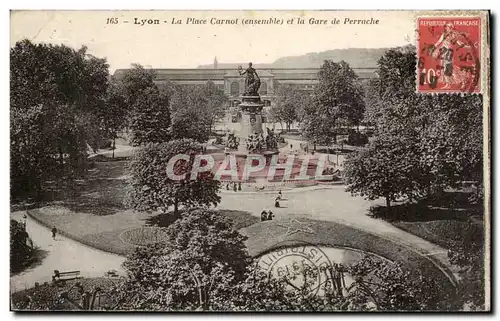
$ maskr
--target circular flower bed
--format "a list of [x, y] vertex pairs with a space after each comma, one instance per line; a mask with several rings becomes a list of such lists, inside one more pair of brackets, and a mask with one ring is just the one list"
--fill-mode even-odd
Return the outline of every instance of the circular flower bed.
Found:
[[122, 232], [119, 237], [123, 242], [131, 244], [138, 246], [145, 246], [162, 241], [166, 238], [166, 234], [163, 228], [158, 227], [154, 227], [142, 226], [144, 227], [133, 228]]

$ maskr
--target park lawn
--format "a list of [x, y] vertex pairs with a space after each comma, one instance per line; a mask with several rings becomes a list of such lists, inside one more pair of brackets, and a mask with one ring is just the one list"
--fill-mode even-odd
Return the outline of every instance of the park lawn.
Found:
[[[165, 227], [172, 223], [171, 219], [162, 219], [162, 217], [172, 217], [168, 214], [155, 214], [141, 213], [131, 210], [126, 210], [110, 215], [102, 216], [79, 212], [75, 212], [65, 207], [57, 206], [48, 206], [39, 209], [29, 210], [28, 214], [36, 220], [49, 228], [55, 226], [60, 233], [66, 236], [82, 243], [104, 251], [122, 255], [126, 255], [135, 249], [135, 245], [122, 240], [121, 234], [125, 231], [142, 227], [148, 225], [156, 225]], [[232, 210], [221, 210], [222, 215], [226, 215], [234, 224], [235, 229], [238, 229], [249, 226], [261, 220], [248, 212]]]
[[[34, 204], [24, 207], [25, 208], [41, 207], [49, 205], [59, 205], [70, 209], [75, 212], [79, 212], [97, 215], [101, 216], [114, 214], [124, 210], [127, 181], [126, 169], [128, 165], [128, 160], [120, 159], [122, 160], [100, 161], [91, 162], [87, 171], [87, 175], [83, 178], [65, 182], [60, 185], [54, 181], [45, 182], [43, 194], [41, 194]], [[22, 209], [24, 204], [19, 204]]]
[[392, 261], [400, 262], [406, 266], [409, 270], [419, 269], [424, 275], [442, 277], [443, 283], [447, 286], [452, 286], [451, 282], [443, 273], [440, 268], [446, 271], [449, 276], [453, 274], [443, 266], [438, 267], [426, 256], [418, 253], [414, 250], [402, 245], [375, 235], [341, 224], [327, 221], [322, 221], [312, 220], [305, 218], [299, 218], [300, 226], [309, 231], [313, 230], [312, 234], [301, 231], [295, 232], [295, 226], [289, 231], [287, 227], [290, 222], [284, 221], [269, 221], [261, 222], [239, 230], [242, 234], [248, 237], [246, 244], [251, 256], [258, 256], [279, 248], [285, 245], [288, 247], [294, 244], [304, 244], [304, 242], [312, 244], [344, 248], [350, 248], [357, 249], [384, 257]]
[[447, 191], [437, 199], [429, 201], [423, 201], [420, 203], [403, 203], [392, 206], [389, 212], [385, 206], [380, 206], [372, 207], [368, 215], [377, 218], [385, 220], [396, 227], [442, 247], [446, 249], [450, 249], [450, 242], [465, 239], [472, 241], [483, 242], [484, 228], [482, 216], [484, 212], [482, 205], [478, 204], [469, 204], [468, 199], [471, 191]]
[[29, 210], [28, 214], [41, 223], [49, 228], [55, 226], [60, 233], [87, 245], [109, 252], [124, 255], [134, 249], [134, 245], [121, 241], [120, 234], [126, 230], [143, 226], [150, 215], [146, 213], [140, 213], [130, 210], [122, 211], [111, 215], [101, 216], [85, 213], [75, 212], [65, 207], [57, 206], [48, 206], [39, 209]]
[[233, 222], [234, 228], [238, 230], [252, 225], [256, 223], [260, 222], [260, 218], [254, 216], [250, 213], [245, 211], [231, 210], [219, 210], [222, 214], [226, 216]]
[[[459, 238], [463, 238], [463, 233], [474, 223], [470, 221], [448, 220], [437, 220], [433, 221], [426, 221], [408, 222], [400, 221], [391, 223], [395, 226], [428, 241], [447, 249], [449, 248], [450, 242]], [[482, 231], [482, 228], [479, 228], [478, 231]]]
[[124, 255], [134, 249], [133, 245], [121, 241], [119, 236], [122, 232], [131, 228], [136, 228], [144, 225], [146, 220], [150, 215], [143, 213], [139, 213], [126, 209], [124, 203], [126, 183], [126, 168], [129, 161], [120, 158], [113, 160], [95, 161], [89, 170], [86, 179], [75, 181], [71, 188], [57, 191], [45, 202], [46, 206], [28, 211], [29, 215], [49, 228], [55, 226], [60, 233], [90, 246], [109, 252]]

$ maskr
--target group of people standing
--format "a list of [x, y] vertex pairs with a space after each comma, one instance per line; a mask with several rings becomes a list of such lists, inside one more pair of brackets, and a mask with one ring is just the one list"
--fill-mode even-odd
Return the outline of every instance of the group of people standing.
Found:
[[263, 210], [261, 213], [261, 221], [263, 221], [272, 220], [275, 215], [269, 210], [270, 211]]
[[[242, 189], [241, 184], [241, 182], [237, 182], [239, 183], [237, 185], [235, 181], [234, 183], [233, 181], [232, 186], [234, 192], [239, 191], [243, 190]], [[226, 186], [226, 190], [230, 190], [230, 183], [227, 183]]]
[[[275, 216], [271, 210], [263, 210], [261, 213], [261, 221], [263, 221], [272, 220], [274, 216]], [[278, 195], [275, 199], [275, 204], [273, 205], [277, 208], [281, 207], [279, 202], [282, 200], [282, 193], [281, 189], [278, 193]]]

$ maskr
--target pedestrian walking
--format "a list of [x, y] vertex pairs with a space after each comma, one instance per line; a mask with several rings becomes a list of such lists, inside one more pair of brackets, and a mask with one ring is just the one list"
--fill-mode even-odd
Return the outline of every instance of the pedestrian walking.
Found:
[[52, 236], [52, 237], [54, 241], [56, 236], [57, 230], [55, 226], [54, 225], [52, 229], [51, 228]]
[[280, 207], [279, 199], [280, 198], [276, 197], [275, 202], [275, 207], [278, 208]]
[[233, 183], [233, 191], [236, 192], [237, 192], [237, 187], [236, 183]]
[[24, 227], [25, 232], [26, 230], [27, 216], [26, 214], [23, 215], [23, 219], [22, 223]]

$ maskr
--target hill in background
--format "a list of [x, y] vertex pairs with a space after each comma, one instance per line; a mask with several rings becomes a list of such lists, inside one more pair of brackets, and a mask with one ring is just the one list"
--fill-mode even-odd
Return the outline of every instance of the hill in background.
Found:
[[[364, 48], [350, 48], [348, 49], [337, 49], [320, 52], [310, 53], [304, 55], [283, 57], [278, 59], [272, 63], [260, 64], [257, 62], [253, 62], [255, 67], [263, 69], [268, 68], [319, 68], [325, 59], [332, 60], [336, 62], [343, 60], [347, 62], [352, 68], [376, 68], [378, 59], [390, 48], [374, 48], [370, 49]], [[232, 69], [236, 69], [239, 65], [246, 66], [247, 62], [245, 63], [218, 63], [218, 69], [224, 69], [228, 68]], [[199, 65], [198, 68], [206, 69], [209, 68], [213, 68], [213, 64]]]

